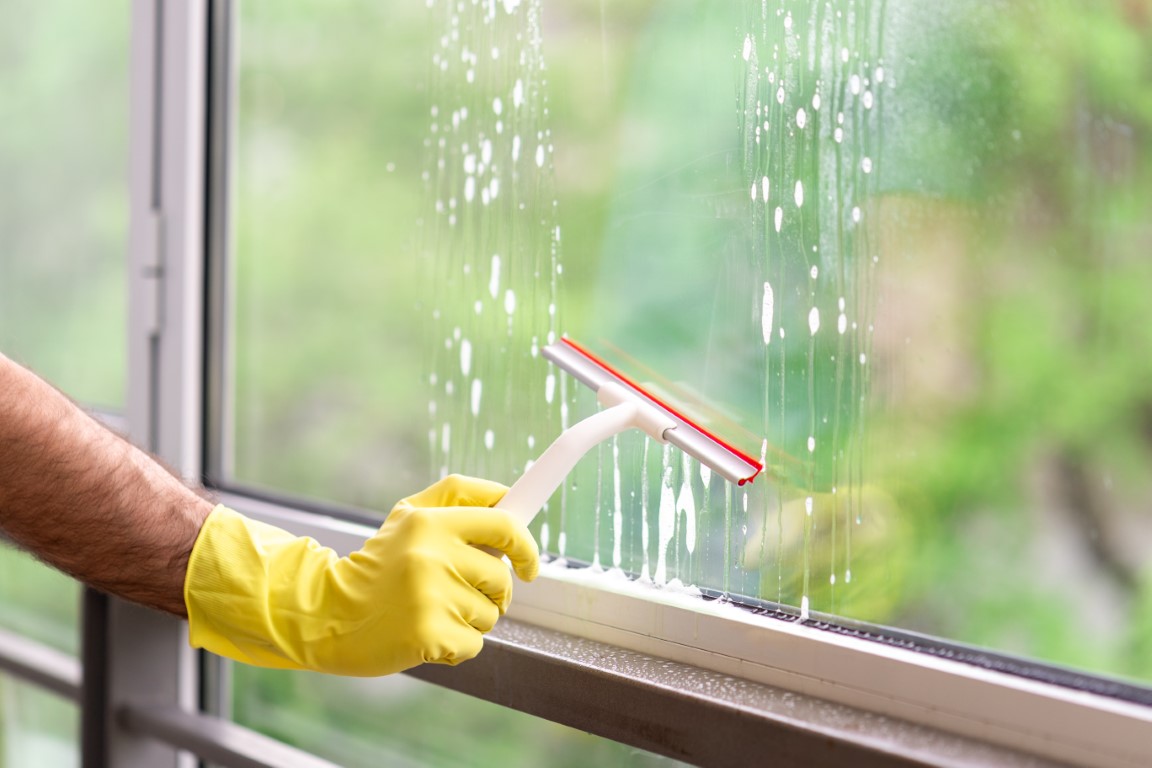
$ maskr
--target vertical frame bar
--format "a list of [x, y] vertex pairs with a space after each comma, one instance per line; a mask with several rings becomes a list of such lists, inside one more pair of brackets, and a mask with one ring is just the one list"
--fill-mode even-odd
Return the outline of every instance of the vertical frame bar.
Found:
[[206, 478], [221, 478], [229, 472], [233, 464], [231, 399], [229, 389], [233, 374], [233, 360], [228, 331], [233, 306], [232, 239], [231, 221], [233, 192], [232, 150], [234, 146], [236, 126], [235, 92], [237, 77], [235, 53], [238, 28], [236, 22], [237, 4], [231, 0], [210, 0], [208, 54], [209, 58], [207, 164], [207, 264], [205, 324], [205, 394], [203, 470]]
[[[231, 214], [233, 173], [231, 163], [235, 132], [235, 64], [236, 4], [230, 0], [209, 0], [207, 55], [208, 59], [207, 110], [206, 222], [207, 240], [206, 245], [204, 322], [203, 441], [202, 470], [206, 483], [221, 476], [232, 467], [231, 399], [229, 395], [233, 372], [228, 330], [232, 309], [232, 261]], [[226, 719], [232, 718], [232, 663], [213, 654], [202, 654], [200, 700], [204, 712]]]

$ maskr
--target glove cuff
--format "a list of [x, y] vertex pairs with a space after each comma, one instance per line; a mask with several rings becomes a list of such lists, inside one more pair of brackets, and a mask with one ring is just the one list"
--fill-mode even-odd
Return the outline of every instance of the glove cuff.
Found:
[[278, 573], [274, 560], [286, 549], [299, 549], [301, 542], [319, 549], [315, 542], [299, 538], [279, 528], [252, 520], [220, 504], [213, 510], [203, 525], [190, 555], [184, 587], [184, 597], [188, 615], [190, 645], [228, 658], [256, 666], [286, 669], [304, 669], [303, 665], [287, 653], [279, 636], [273, 594], [276, 578], [293, 578], [295, 574]]

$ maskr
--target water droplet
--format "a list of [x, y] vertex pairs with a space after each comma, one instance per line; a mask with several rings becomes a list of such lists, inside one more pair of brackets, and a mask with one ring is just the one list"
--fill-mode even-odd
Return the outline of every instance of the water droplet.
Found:
[[857, 205], [852, 208], [851, 214], [852, 220], [857, 223], [861, 220], [862, 216], [861, 210]]
[[475, 177], [469, 176], [465, 178], [464, 189], [464, 197], [467, 202], [471, 202], [474, 198], [475, 194]]
[[777, 206], [775, 210], [774, 215], [774, 226], [777, 233], [781, 232], [783, 217], [783, 211], [782, 207]]
[[861, 168], [863, 173], [867, 174], [871, 172], [872, 168], [872, 162], [871, 158], [867, 157], [863, 157], [861, 161]]
[[797, 179], [795, 186], [794, 196], [797, 207], [802, 207], [804, 200], [804, 193], [802, 180]]
[[494, 433], [492, 429], [487, 429], [484, 435], [484, 444], [487, 450], [491, 451], [494, 446]]
[[494, 97], [492, 105], [493, 110], [496, 115], [501, 115], [503, 107], [502, 100], [498, 97]]
[[763, 285], [762, 312], [762, 333], [765, 345], [770, 344], [773, 324], [774, 302], [774, 297], [773, 290], [769, 282], [765, 281]]
[[859, 361], [861, 365], [865, 365], [867, 362], [867, 356], [864, 352], [859, 355]]
[[849, 79], [849, 89], [852, 94], [857, 95], [861, 92], [861, 78], [856, 74], [852, 74]]
[[813, 95], [812, 102], [812, 107], [814, 111], [819, 111], [821, 104], [821, 98], [818, 92]]
[[460, 365], [463, 376], [468, 376], [470, 372], [472, 357], [472, 344], [466, 339], [460, 343]]
[[525, 100], [524, 97], [524, 87], [522, 79], [517, 79], [513, 87], [512, 94], [513, 104], [515, 108], [519, 108], [523, 106]]
[[511, 288], [505, 291], [504, 302], [504, 307], [507, 314], [511, 315], [515, 312], [516, 304], [516, 297], [514, 292]]
[[809, 313], [808, 322], [811, 334], [815, 335], [819, 329], [820, 325], [820, 315], [818, 307], [812, 307]]
[[873, 94], [871, 90], [864, 91], [862, 98], [862, 102], [865, 109], [871, 109], [873, 106]]
[[545, 158], [545, 150], [543, 145], [538, 145], [535, 155], [535, 162], [538, 167], [543, 167]]
[[753, 42], [750, 35], [746, 35], [743, 45], [742, 55], [743, 61], [749, 61], [750, 59], [753, 47]]
[[471, 389], [471, 412], [474, 416], [478, 416], [480, 408], [482, 389], [482, 382], [478, 379], [472, 380]]
[[489, 285], [489, 293], [494, 300], [498, 295], [500, 279], [501, 258], [497, 253], [492, 255], [491, 262]]
[[885, 71], [882, 66], [878, 66], [875, 70], [874, 74], [874, 78], [877, 83], [883, 83], [885, 75]]
[[545, 383], [545, 397], [546, 403], [552, 403], [554, 398], [556, 379], [554, 374], [550, 373], [546, 376]]
[[810, 277], [814, 280], [818, 278], [819, 274], [819, 269], [818, 265], [813, 265], [810, 269]]
[[806, 621], [809, 617], [809, 597], [806, 595], [802, 596], [801, 604], [800, 621]]
[[520, 153], [521, 143], [520, 135], [515, 135], [512, 140], [511, 157], [513, 162], [517, 161]]
[[848, 323], [847, 317], [844, 313], [840, 313], [838, 320], [838, 332], [842, 335], [846, 332]]
[[689, 465], [689, 459], [687, 454], [682, 454], [683, 480], [676, 502], [676, 514], [684, 516], [684, 538], [685, 546], [690, 554], [694, 552], [696, 541], [696, 505], [688, 471]]
[[761, 178], [762, 199], [766, 204], [769, 198], [770, 184], [769, 178], [766, 175]]
[[797, 110], [796, 117], [796, 124], [799, 129], [803, 129], [806, 125], [807, 120], [807, 116], [806, 112], [803, 107], [802, 107]]

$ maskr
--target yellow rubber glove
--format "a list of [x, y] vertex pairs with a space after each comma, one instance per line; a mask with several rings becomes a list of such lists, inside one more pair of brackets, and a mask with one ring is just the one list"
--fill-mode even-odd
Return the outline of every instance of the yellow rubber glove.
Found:
[[453, 475], [398, 503], [376, 534], [358, 551], [343, 558], [314, 541], [250, 519], [219, 505], [204, 524], [191, 554], [184, 589], [192, 645], [250, 665], [358, 676], [386, 675], [427, 662], [455, 664], [473, 657], [482, 649], [483, 634], [491, 630], [510, 602], [513, 580], [505, 562], [475, 547], [484, 545], [507, 555], [519, 577], [528, 582], [538, 574], [539, 550], [527, 529], [503, 510], [489, 508], [502, 498], [507, 489], [497, 483]]

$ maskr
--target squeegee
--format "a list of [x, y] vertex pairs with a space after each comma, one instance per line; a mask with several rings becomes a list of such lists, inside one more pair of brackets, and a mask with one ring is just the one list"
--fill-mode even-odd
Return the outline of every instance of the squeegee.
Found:
[[565, 337], [541, 350], [544, 357], [595, 391], [602, 410], [566, 429], [525, 472], [513, 485], [498, 505], [526, 524], [532, 520], [583, 456], [602, 441], [631, 428], [638, 428], [661, 444], [670, 443], [710, 468], [728, 481], [741, 485], [752, 481], [763, 468], [761, 463], [711, 433], [578, 344]]

